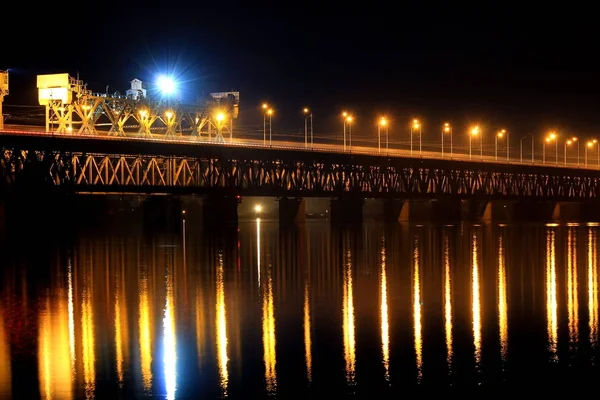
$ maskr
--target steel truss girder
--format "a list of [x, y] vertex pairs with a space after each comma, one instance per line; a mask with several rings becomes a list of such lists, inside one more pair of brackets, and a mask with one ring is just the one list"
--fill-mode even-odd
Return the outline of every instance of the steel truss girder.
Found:
[[[136, 100], [128, 98], [105, 97], [86, 93], [77, 97], [72, 104], [64, 104], [59, 101], [50, 101], [46, 107], [46, 127], [48, 131], [53, 133], [95, 136], [146, 137], [158, 137], [193, 136], [206, 140], [223, 139], [230, 134], [233, 128], [232, 119], [217, 122], [214, 107], [208, 104], [193, 106]], [[226, 110], [218, 108], [226, 113], [233, 113], [233, 110]]]
[[111, 191], [197, 193], [216, 191], [234, 192], [241, 195], [304, 196], [334, 196], [428, 198], [446, 196], [513, 199], [526, 198], [565, 200], [598, 199], [600, 180], [597, 176], [572, 176], [559, 169], [553, 174], [544, 171], [539, 173], [521, 172], [497, 172], [476, 168], [466, 163], [459, 163], [454, 167], [441, 168], [404, 166], [348, 165], [332, 162], [307, 162], [292, 158], [265, 160], [253, 158], [236, 159], [213, 156], [208, 157], [194, 156], [169, 157], [153, 155], [94, 154], [4, 149], [0, 161], [0, 172], [3, 186], [18, 184], [25, 185], [31, 180], [76, 191]]

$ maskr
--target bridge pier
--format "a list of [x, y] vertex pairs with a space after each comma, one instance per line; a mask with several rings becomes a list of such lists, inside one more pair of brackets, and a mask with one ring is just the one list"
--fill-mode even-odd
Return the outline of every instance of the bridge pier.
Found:
[[232, 226], [238, 226], [238, 205], [241, 201], [240, 196], [226, 195], [208, 195], [202, 199], [202, 220], [205, 227], [212, 228]]
[[364, 199], [354, 199], [340, 198], [338, 199], [332, 199], [330, 203], [330, 222], [336, 224], [358, 224], [363, 222], [363, 211]]
[[386, 223], [407, 222], [425, 222], [434, 221], [453, 222], [460, 221], [461, 217], [461, 205], [460, 200], [442, 199], [444, 200], [411, 200], [389, 199], [384, 201], [383, 214], [383, 218]]
[[280, 225], [290, 225], [302, 223], [306, 222], [306, 201], [301, 198], [288, 198], [284, 197], [279, 199], [279, 221]]

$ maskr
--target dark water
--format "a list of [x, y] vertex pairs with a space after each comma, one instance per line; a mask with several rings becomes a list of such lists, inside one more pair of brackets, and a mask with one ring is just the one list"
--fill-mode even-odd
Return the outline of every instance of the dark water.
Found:
[[61, 246], [36, 246], [16, 252], [5, 248], [0, 273], [0, 398], [100, 399], [154, 397], [159, 398], [255, 398], [270, 395], [287, 398], [359, 396], [373, 398], [402, 395], [420, 388], [527, 387], [593, 386], [598, 375], [598, 226], [495, 226], [365, 226], [355, 229], [336, 229], [318, 221], [301, 228], [281, 230], [276, 223], [254, 221], [241, 224], [237, 233], [192, 232], [189, 220], [181, 233], [174, 235], [123, 236], [99, 232], [79, 236], [72, 244]]

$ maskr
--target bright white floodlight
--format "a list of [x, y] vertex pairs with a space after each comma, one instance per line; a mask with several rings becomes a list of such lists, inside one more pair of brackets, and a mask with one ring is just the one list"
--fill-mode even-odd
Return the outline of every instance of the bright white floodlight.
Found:
[[158, 87], [161, 93], [165, 95], [169, 95], [174, 93], [175, 91], [176, 85], [175, 81], [171, 78], [167, 76], [163, 75], [162, 75], [158, 77], [157, 82]]

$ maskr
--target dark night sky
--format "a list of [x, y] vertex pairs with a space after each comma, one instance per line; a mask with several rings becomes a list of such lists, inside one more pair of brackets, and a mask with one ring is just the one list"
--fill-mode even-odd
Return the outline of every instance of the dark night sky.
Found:
[[[126, 90], [130, 79], [137, 77], [147, 81], [166, 68], [171, 68], [189, 87], [187, 95], [190, 99], [202, 91], [240, 90], [242, 124], [260, 124], [263, 120], [258, 108], [262, 101], [273, 102], [277, 111], [277, 130], [302, 131], [301, 108], [308, 104], [315, 112], [315, 131], [321, 133], [340, 128], [339, 112], [343, 109], [351, 110], [362, 124], [356, 129], [373, 132], [375, 118], [383, 113], [393, 118], [395, 126], [407, 127], [411, 117], [420, 117], [430, 131], [438, 132], [438, 124], [450, 119], [458, 130], [475, 121], [491, 129], [506, 128], [513, 132], [541, 132], [553, 128], [583, 135], [600, 133], [600, 35], [596, 22], [584, 16], [594, 14], [589, 10], [566, 11], [564, 5], [555, 10], [519, 3], [515, 6], [487, 6], [477, 9], [441, 9], [429, 3], [419, 10], [400, 3], [386, 9], [373, 3], [344, 7], [320, 2], [307, 8], [278, 9], [263, 7], [237, 6], [235, 2], [227, 3], [225, 9], [213, 10], [203, 4], [176, 6], [173, 2], [140, 10], [118, 2], [109, 10], [91, 6], [88, 11], [72, 11], [57, 19], [69, 21], [62, 35], [36, 33], [15, 40], [21, 30], [13, 29], [4, 34], [5, 49], [0, 56], [0, 68], [11, 68], [11, 93], [4, 104], [36, 104], [35, 75], [39, 73], [64, 72], [76, 73], [95, 90]], [[55, 12], [49, 9], [28, 19], [33, 25], [43, 26]], [[358, 6], [353, 13], [334, 15], [332, 10]]]

